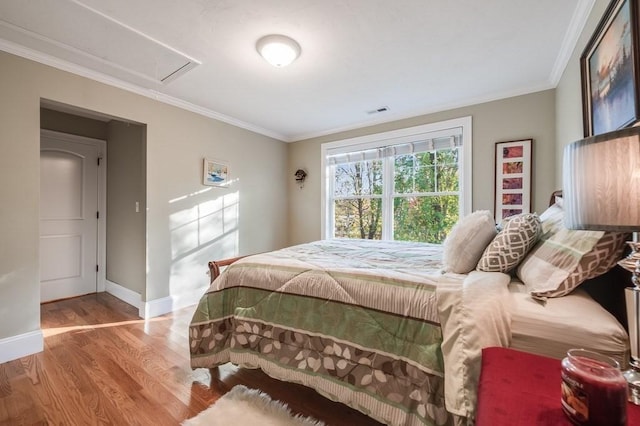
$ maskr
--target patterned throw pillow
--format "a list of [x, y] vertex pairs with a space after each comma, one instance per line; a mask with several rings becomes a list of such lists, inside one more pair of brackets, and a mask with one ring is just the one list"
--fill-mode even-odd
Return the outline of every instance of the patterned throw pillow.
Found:
[[513, 216], [506, 219], [502, 222], [502, 229], [485, 250], [475, 269], [488, 272], [500, 272], [507, 273], [516, 267], [538, 240], [541, 230], [541, 220], [536, 214], [528, 213]]
[[473, 270], [486, 247], [490, 243], [497, 233], [493, 216], [490, 211], [477, 211], [461, 219], [456, 223], [447, 236], [443, 244], [443, 270], [446, 272], [465, 274]]
[[554, 204], [541, 215], [542, 227], [542, 233], [540, 240], [517, 268], [517, 275], [525, 285], [529, 293], [536, 297], [559, 297], [568, 294], [586, 280], [602, 274], [612, 268], [621, 257], [627, 235], [623, 233], [596, 231], [570, 230], [565, 228], [563, 223], [564, 213], [560, 205]]

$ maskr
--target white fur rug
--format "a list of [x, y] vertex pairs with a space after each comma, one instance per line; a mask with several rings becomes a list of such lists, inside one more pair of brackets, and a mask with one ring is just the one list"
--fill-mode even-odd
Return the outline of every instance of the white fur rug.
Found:
[[211, 406], [196, 416], [183, 422], [184, 426], [262, 426], [324, 426], [324, 423], [311, 418], [307, 418], [299, 416], [293, 416], [286, 405], [278, 401], [272, 400], [268, 395], [257, 390], [250, 389], [241, 385], [237, 385], [219, 399]]

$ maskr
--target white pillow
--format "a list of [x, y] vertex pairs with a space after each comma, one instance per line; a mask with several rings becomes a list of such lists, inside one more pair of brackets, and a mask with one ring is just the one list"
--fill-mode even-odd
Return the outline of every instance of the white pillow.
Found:
[[486, 247], [493, 239], [497, 233], [496, 227], [493, 216], [487, 209], [482, 211], [477, 211], [461, 219], [456, 223], [447, 236], [443, 244], [443, 271], [448, 272], [459, 273], [464, 274], [474, 270]]

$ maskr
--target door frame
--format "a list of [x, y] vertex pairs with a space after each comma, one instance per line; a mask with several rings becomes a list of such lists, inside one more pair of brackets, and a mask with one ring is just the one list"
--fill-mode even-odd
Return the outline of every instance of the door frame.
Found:
[[105, 291], [106, 274], [106, 219], [107, 211], [106, 207], [107, 199], [107, 141], [55, 131], [45, 129], [41, 129], [40, 134], [40, 138], [45, 137], [80, 144], [90, 145], [98, 147], [100, 161], [98, 170], [97, 194], [99, 215], [97, 224], [96, 257], [98, 268], [96, 279], [96, 291], [101, 292]]

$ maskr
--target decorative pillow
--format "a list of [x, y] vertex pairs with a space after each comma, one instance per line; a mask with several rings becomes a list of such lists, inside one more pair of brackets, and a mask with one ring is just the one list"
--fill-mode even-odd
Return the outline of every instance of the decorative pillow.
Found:
[[502, 229], [493, 240], [486, 248], [476, 268], [477, 270], [489, 272], [500, 272], [507, 273], [516, 267], [538, 240], [541, 230], [541, 222], [537, 214], [525, 213], [506, 218], [502, 223]]
[[489, 210], [477, 211], [461, 219], [456, 223], [447, 236], [443, 244], [443, 268], [445, 272], [459, 273], [463, 274], [474, 270], [484, 250], [497, 233], [493, 216]]
[[518, 277], [523, 281], [529, 293], [536, 297], [558, 297], [568, 294], [586, 280], [602, 274], [612, 268], [621, 257], [627, 235], [623, 233], [596, 231], [572, 230], [566, 229], [563, 224], [563, 212], [561, 206], [556, 203], [541, 215], [542, 229], [540, 240], [518, 267], [517, 272]]

